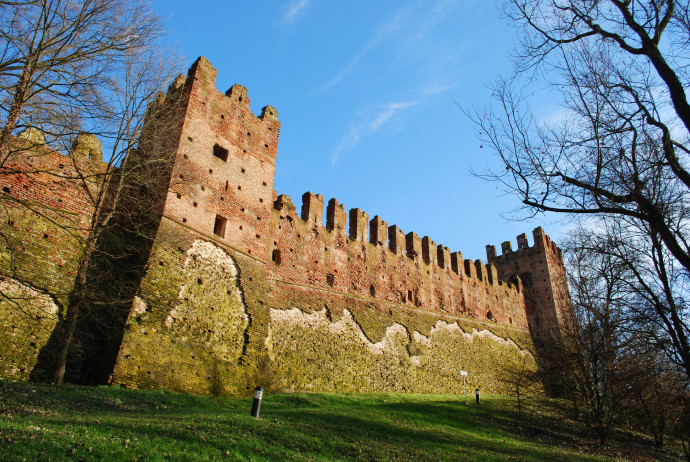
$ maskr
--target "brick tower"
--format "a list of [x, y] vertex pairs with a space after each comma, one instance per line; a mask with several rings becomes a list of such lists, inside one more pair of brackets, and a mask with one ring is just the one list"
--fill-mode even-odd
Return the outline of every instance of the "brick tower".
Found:
[[509, 281], [517, 276], [524, 282], [526, 310], [530, 330], [535, 333], [542, 332], [563, 326], [567, 319], [567, 315], [571, 312], [570, 298], [561, 250], [557, 247], [545, 233], [540, 226], [533, 230], [534, 245], [529, 247], [527, 237], [524, 233], [517, 237], [518, 249], [513, 251], [511, 241], [502, 242], [502, 254], [497, 256], [495, 246], [487, 246], [487, 258], [489, 263], [495, 265], [500, 280]]
[[237, 250], [262, 260], [267, 259], [269, 217], [273, 199], [273, 187], [280, 123], [277, 119], [277, 110], [267, 105], [258, 117], [251, 112], [246, 87], [235, 84], [224, 94], [217, 91], [215, 84], [217, 73], [208, 60], [202, 57], [193, 64], [187, 79], [188, 96], [168, 194], [163, 214], [178, 223], [218, 239]]

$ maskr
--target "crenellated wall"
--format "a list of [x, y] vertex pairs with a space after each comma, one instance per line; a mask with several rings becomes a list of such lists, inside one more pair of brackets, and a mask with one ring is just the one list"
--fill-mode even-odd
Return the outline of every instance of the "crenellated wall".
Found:
[[526, 313], [530, 329], [536, 332], [557, 328], [563, 325], [571, 312], [571, 302], [563, 260], [562, 252], [550, 238], [545, 233], [542, 228], [538, 227], [533, 230], [534, 246], [529, 246], [526, 234], [522, 234], [517, 237], [517, 250], [513, 251], [511, 242], [507, 241], [501, 244], [502, 253], [498, 256], [494, 246], [487, 246], [487, 259], [491, 265], [495, 265], [499, 279], [508, 279], [518, 276], [528, 281], [527, 288], [528, 294], [526, 308]]
[[[415, 232], [406, 234], [395, 225], [390, 226], [378, 216], [368, 221], [368, 214], [354, 207], [347, 215], [343, 206], [334, 199], [330, 200], [326, 212], [326, 228], [322, 224], [324, 197], [308, 192], [303, 195], [300, 215], [288, 195], [277, 196], [271, 218], [272, 258], [268, 265], [269, 279], [314, 287], [326, 290], [454, 315], [494, 321], [505, 325], [524, 329], [528, 327], [522, 283], [518, 277], [508, 283], [499, 278], [495, 265], [463, 260], [461, 252], [451, 253], [447, 247], [438, 245], [427, 236], [420, 239]], [[343, 229], [349, 229], [349, 238], [344, 234]], [[345, 218], [349, 215], [349, 226]]]
[[[569, 300], [560, 251], [539, 228], [534, 230], [535, 245], [530, 247], [524, 234], [518, 237], [518, 251], [504, 242], [502, 256], [487, 245], [488, 263], [463, 259], [463, 255], [414, 232], [407, 232], [358, 208], [347, 209], [334, 198], [326, 202], [322, 195], [305, 192], [299, 206], [273, 188], [280, 125], [275, 108], [266, 105], [258, 116], [250, 110], [247, 88], [236, 84], [223, 94], [215, 86], [217, 72], [205, 58], [198, 58], [186, 76], [180, 76], [155, 103], [165, 117], [148, 121], [143, 141], [131, 162], [161, 158], [162, 173], [147, 190], [162, 192], [146, 221], [155, 225], [145, 247], [147, 257], [128, 284], [135, 289], [124, 303], [128, 310], [124, 331], [114, 336], [119, 347], [109, 383], [136, 388], [160, 388], [208, 394], [247, 394], [259, 383], [272, 390], [462, 392], [462, 371], [467, 372], [467, 388], [480, 387], [488, 392], [506, 392], [505, 371], [512, 363], [537, 367], [531, 333], [559, 324], [568, 310]], [[87, 318], [77, 332], [89, 332]], [[51, 201], [49, 193], [35, 200]], [[114, 214], [127, 221], [127, 214]]]
[[101, 159], [100, 142], [91, 135], [78, 135], [68, 156], [46, 147], [42, 133], [30, 128], [12, 139], [9, 153], [0, 166], [0, 286], [0, 378], [28, 379], [41, 348], [46, 342], [66, 304], [73, 285], [84, 239], [90, 226], [98, 187], [102, 184], [106, 166]]

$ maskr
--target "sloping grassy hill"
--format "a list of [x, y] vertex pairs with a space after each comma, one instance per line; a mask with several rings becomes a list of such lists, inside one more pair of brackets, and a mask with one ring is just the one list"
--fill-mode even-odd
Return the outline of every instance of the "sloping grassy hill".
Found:
[[362, 460], [373, 461], [396, 460], [427, 461], [444, 460], [603, 460], [608, 457], [642, 460], [660, 457], [673, 461], [672, 455], [653, 453], [643, 438], [619, 442], [603, 453], [597, 452], [582, 428], [559, 417], [546, 400], [534, 403], [528, 418], [518, 421], [512, 398], [486, 396], [480, 406], [475, 405], [473, 396], [380, 394], [373, 395], [293, 394], [264, 395], [259, 421], [249, 416], [252, 399], [226, 399], [160, 392], [133, 391], [114, 388], [57, 387], [0, 382], [0, 460], [186, 460]]

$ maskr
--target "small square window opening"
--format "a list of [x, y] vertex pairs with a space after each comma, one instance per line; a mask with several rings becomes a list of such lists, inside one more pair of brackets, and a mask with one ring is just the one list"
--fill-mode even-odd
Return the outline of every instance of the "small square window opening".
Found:
[[213, 154], [214, 156], [219, 158], [224, 161], [227, 162], [229, 151], [226, 149], [217, 144], [215, 144], [213, 148]]
[[226, 218], [219, 215], [216, 215], [214, 227], [214, 234], [224, 239], [227, 221], [227, 219]]

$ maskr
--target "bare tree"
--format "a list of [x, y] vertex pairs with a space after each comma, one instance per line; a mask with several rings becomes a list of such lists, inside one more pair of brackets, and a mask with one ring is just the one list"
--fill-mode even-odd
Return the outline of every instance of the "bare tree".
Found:
[[625, 393], [625, 377], [619, 365], [619, 358], [627, 346], [624, 315], [625, 273], [621, 269], [623, 263], [608, 254], [597, 252], [587, 243], [593, 238], [590, 233], [582, 228], [572, 234], [565, 244], [566, 264], [573, 302], [574, 316], [562, 330], [562, 344], [558, 350], [563, 359], [556, 366], [569, 384], [567, 391], [579, 418], [592, 428], [599, 438], [604, 445], [614, 423], [622, 397]]
[[[147, 58], [137, 58], [127, 68], [118, 94], [121, 98], [122, 106], [119, 110], [121, 124], [120, 133], [114, 139], [111, 157], [99, 179], [99, 186], [90, 197], [93, 207], [93, 214], [83, 242], [83, 251], [79, 260], [75, 279], [64, 314], [53, 336], [55, 340], [47, 345], [49, 361], [46, 368], [52, 381], [59, 384], [63, 381], [69, 352], [79, 316], [86, 312], [102, 311], [98, 316], [86, 314], [91, 323], [90, 329], [98, 328], [108, 337], [118, 322], [124, 328], [121, 303], [131, 302], [134, 288], [124, 283], [124, 289], [113, 267], [119, 265], [122, 271], [138, 266], [134, 273], [141, 277], [157, 225], [154, 218], [161, 214], [156, 212], [162, 203], [162, 186], [168, 184], [165, 178], [171, 170], [173, 159], [171, 151], [161, 146], [160, 134], [168, 131], [170, 123], [180, 120], [170, 113], [175, 107], [153, 101], [177, 68], [170, 62], [165, 64], [157, 58], [152, 62]], [[111, 285], [107, 290], [118, 293], [103, 299], [104, 281]], [[151, 156], [143, 156], [141, 151], [158, 154]], [[84, 175], [79, 175], [78, 182], [87, 180]], [[104, 259], [111, 263], [103, 265]], [[130, 263], [133, 258], [138, 264]], [[109, 322], [108, 318], [119, 320]], [[127, 295], [119, 294], [124, 290]]]
[[112, 88], [131, 64], [133, 56], [149, 52], [163, 32], [162, 23], [145, 0], [28, 0], [0, 2], [0, 113], [3, 117], [0, 132], [0, 174], [10, 152], [10, 136], [14, 131], [35, 126], [47, 135], [47, 142], [55, 149], [59, 143], [68, 149], [76, 133], [83, 131], [116, 134], [119, 126], [117, 110], [105, 103], [110, 100]]
[[683, 413], [688, 403], [684, 383], [676, 368], [667, 363], [667, 358], [662, 355], [655, 349], [650, 347], [644, 342], [635, 342], [635, 348], [620, 357], [621, 369], [625, 371], [627, 376], [626, 385], [628, 393], [621, 401], [621, 415], [632, 429], [648, 433], [653, 437], [655, 447], [659, 448], [663, 446], [667, 435], [675, 436], [682, 440], [681, 428]]
[[[478, 125], [483, 141], [497, 153], [502, 166], [482, 176], [500, 183], [520, 198], [528, 213], [553, 212], [579, 216], [605, 217], [619, 222], [618, 230], [631, 226], [642, 233], [636, 233], [634, 245], [642, 244], [651, 259], [652, 273], [634, 275], [637, 283], [646, 287], [643, 293], [656, 303], [642, 303], [650, 322], [662, 326], [667, 343], [690, 378], [690, 350], [685, 289], [690, 269], [690, 243], [688, 239], [688, 193], [690, 189], [688, 158], [690, 151], [690, 108], [685, 90], [689, 82], [690, 46], [689, 9], [687, 1], [597, 0], [593, 1], [565, 0], [508, 0], [504, 11], [518, 28], [520, 45], [515, 55], [515, 73], [494, 84], [493, 105], [470, 114]], [[560, 95], [561, 115], [557, 120], [542, 121], [530, 110], [528, 92], [534, 91], [538, 82], [544, 83], [552, 94]], [[660, 279], [663, 287], [656, 287]]]
[[569, 397], [576, 415], [595, 431], [604, 445], [613, 426], [627, 423], [633, 429], [651, 434], [657, 447], [662, 447], [666, 435], [677, 432], [687, 398], [684, 368], [668, 335], [651, 305], [664, 302], [662, 294], [664, 281], [657, 281], [658, 288], [646, 285], [658, 271], [655, 266], [654, 249], [645, 248], [646, 239], [638, 240], [639, 232], [644, 237], [648, 234], [631, 226], [622, 226], [619, 220], [600, 220], [587, 222], [572, 230], [563, 247], [573, 302], [574, 318], [561, 332], [560, 342], [553, 342], [551, 368], [543, 368], [542, 375], [548, 383], [556, 378], [559, 384], [565, 384], [565, 394]]
[[[82, 248], [69, 294], [53, 299], [66, 301], [59, 311], [58, 325], [39, 358], [39, 375], [60, 384], [64, 380], [65, 366], [79, 315], [93, 309], [96, 300], [87, 288], [98, 284], [99, 274], [93, 267], [94, 257], [106, 251], [99, 243], [112, 226], [113, 217], [123, 213], [133, 184], [143, 187], [156, 178], [156, 172], [164, 171], [171, 160], [162, 157], [128, 161], [141, 142], [145, 121], [150, 130], [161, 129], [163, 105], [153, 103], [179, 68], [179, 61], [161, 48], [159, 40], [163, 31], [163, 22], [151, 10], [148, 0], [29, 0], [0, 2], [0, 170], [0, 175], [53, 176], [61, 181], [82, 185], [91, 213], [85, 223], [65, 220], [52, 209], [47, 209], [19, 199], [11, 194], [2, 194], [0, 201], [22, 209], [23, 214], [29, 213], [58, 227], [77, 241]], [[66, 153], [83, 150], [88, 157], [101, 149], [89, 138], [77, 137], [83, 131], [97, 134], [104, 143], [106, 162], [86, 166], [74, 155], [64, 157], [71, 165], [70, 173], [20, 161], [24, 157], [57, 150]], [[29, 130], [24, 140], [17, 140], [12, 134], [21, 129]], [[50, 291], [48, 287], [37, 287], [42, 292]], [[33, 288], [35, 281], [26, 281]], [[145, 138], [155, 138], [150, 132]]]
[[525, 353], [519, 357], [503, 364], [501, 374], [502, 381], [509, 385], [512, 393], [516, 400], [516, 405], [518, 412], [518, 419], [522, 419], [527, 398], [531, 396], [540, 389], [539, 382], [540, 384], [539, 375], [535, 370], [532, 358]]

